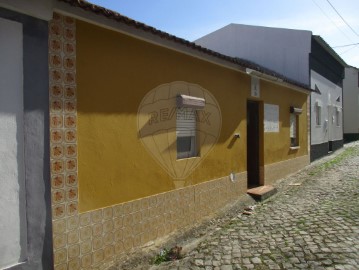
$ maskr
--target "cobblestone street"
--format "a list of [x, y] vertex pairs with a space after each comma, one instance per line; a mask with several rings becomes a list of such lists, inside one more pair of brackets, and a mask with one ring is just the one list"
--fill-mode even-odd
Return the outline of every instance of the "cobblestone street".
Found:
[[333, 155], [311, 165], [304, 170], [281, 181], [278, 185], [279, 192], [263, 203], [255, 204], [252, 214], [245, 215], [241, 209], [225, 222], [219, 224], [209, 233], [205, 239], [178, 261], [163, 263], [158, 266], [140, 266], [139, 269], [218, 269], [222, 270], [239, 269], [359, 269], [359, 144], [355, 143]]

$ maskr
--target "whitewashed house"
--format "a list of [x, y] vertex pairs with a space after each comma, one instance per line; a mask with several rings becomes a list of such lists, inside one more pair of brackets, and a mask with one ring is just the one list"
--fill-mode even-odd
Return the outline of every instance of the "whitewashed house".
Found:
[[344, 141], [349, 142], [355, 140], [359, 140], [359, 69], [355, 67], [349, 66], [345, 68], [345, 78], [343, 83], [344, 91], [343, 103], [344, 109]]
[[319, 36], [312, 35], [311, 31], [236, 24], [230, 24], [195, 41], [197, 44], [229, 56], [242, 58], [261, 65], [305, 85], [310, 86], [313, 91], [310, 98], [311, 114], [310, 128], [311, 146], [311, 162], [343, 146], [343, 115], [342, 111], [343, 103], [343, 84], [345, 63], [325, 41]]

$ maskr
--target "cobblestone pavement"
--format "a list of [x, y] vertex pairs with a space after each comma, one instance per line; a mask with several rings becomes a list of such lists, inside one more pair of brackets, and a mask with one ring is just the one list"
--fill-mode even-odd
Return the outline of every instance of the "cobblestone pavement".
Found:
[[251, 215], [243, 215], [243, 210], [239, 211], [229, 220], [223, 224], [218, 224], [206, 238], [180, 260], [172, 262], [163, 263], [158, 266], [143, 266], [139, 269], [204, 269], [209, 270], [254, 269], [359, 269], [359, 144], [355, 143], [332, 156], [311, 166], [303, 171], [284, 179], [278, 186], [280, 192], [263, 203], [255, 204]]

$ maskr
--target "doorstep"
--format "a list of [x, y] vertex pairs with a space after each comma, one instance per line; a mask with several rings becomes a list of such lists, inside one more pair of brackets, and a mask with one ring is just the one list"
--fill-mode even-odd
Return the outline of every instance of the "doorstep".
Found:
[[248, 194], [253, 197], [256, 201], [263, 201], [267, 199], [273, 195], [277, 192], [277, 189], [272, 186], [268, 185], [263, 185], [265, 186], [261, 186], [254, 188], [252, 188], [247, 190], [247, 194]]

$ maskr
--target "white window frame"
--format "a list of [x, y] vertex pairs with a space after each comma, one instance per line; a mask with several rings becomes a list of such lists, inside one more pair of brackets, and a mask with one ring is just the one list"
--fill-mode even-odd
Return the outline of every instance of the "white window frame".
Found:
[[296, 108], [292, 106], [290, 108], [290, 132], [290, 148], [293, 149], [299, 149], [300, 146], [299, 141], [299, 116], [302, 112], [302, 109], [300, 108]]
[[341, 122], [340, 119], [340, 114], [341, 116], [340, 112], [340, 108], [336, 107], [336, 126], [339, 127], [340, 127]]
[[[197, 146], [196, 139], [197, 141], [196, 130], [196, 111], [194, 108], [186, 107], [177, 108], [176, 128], [177, 142], [177, 159], [181, 159], [194, 157], [198, 156]], [[180, 141], [186, 138], [189, 145], [190, 146], [186, 148], [182, 148], [184, 143]]]
[[321, 115], [322, 109], [321, 104], [320, 106], [319, 102], [316, 102], [315, 105], [315, 116], [316, 126], [321, 126], [322, 124], [322, 119]]
[[[199, 157], [199, 150], [197, 144], [197, 110], [204, 109], [205, 105], [205, 99], [181, 94], [179, 94], [176, 99], [177, 108], [176, 121], [176, 132], [177, 138], [176, 142], [177, 146], [177, 159], [182, 159], [195, 157]], [[184, 140], [186, 138], [187, 142]], [[187, 145], [183, 144], [187, 143]]]
[[297, 114], [293, 113], [291, 113], [290, 116], [290, 147], [298, 147], [299, 145], [299, 139], [298, 132], [299, 134], [298, 122], [299, 118]]

